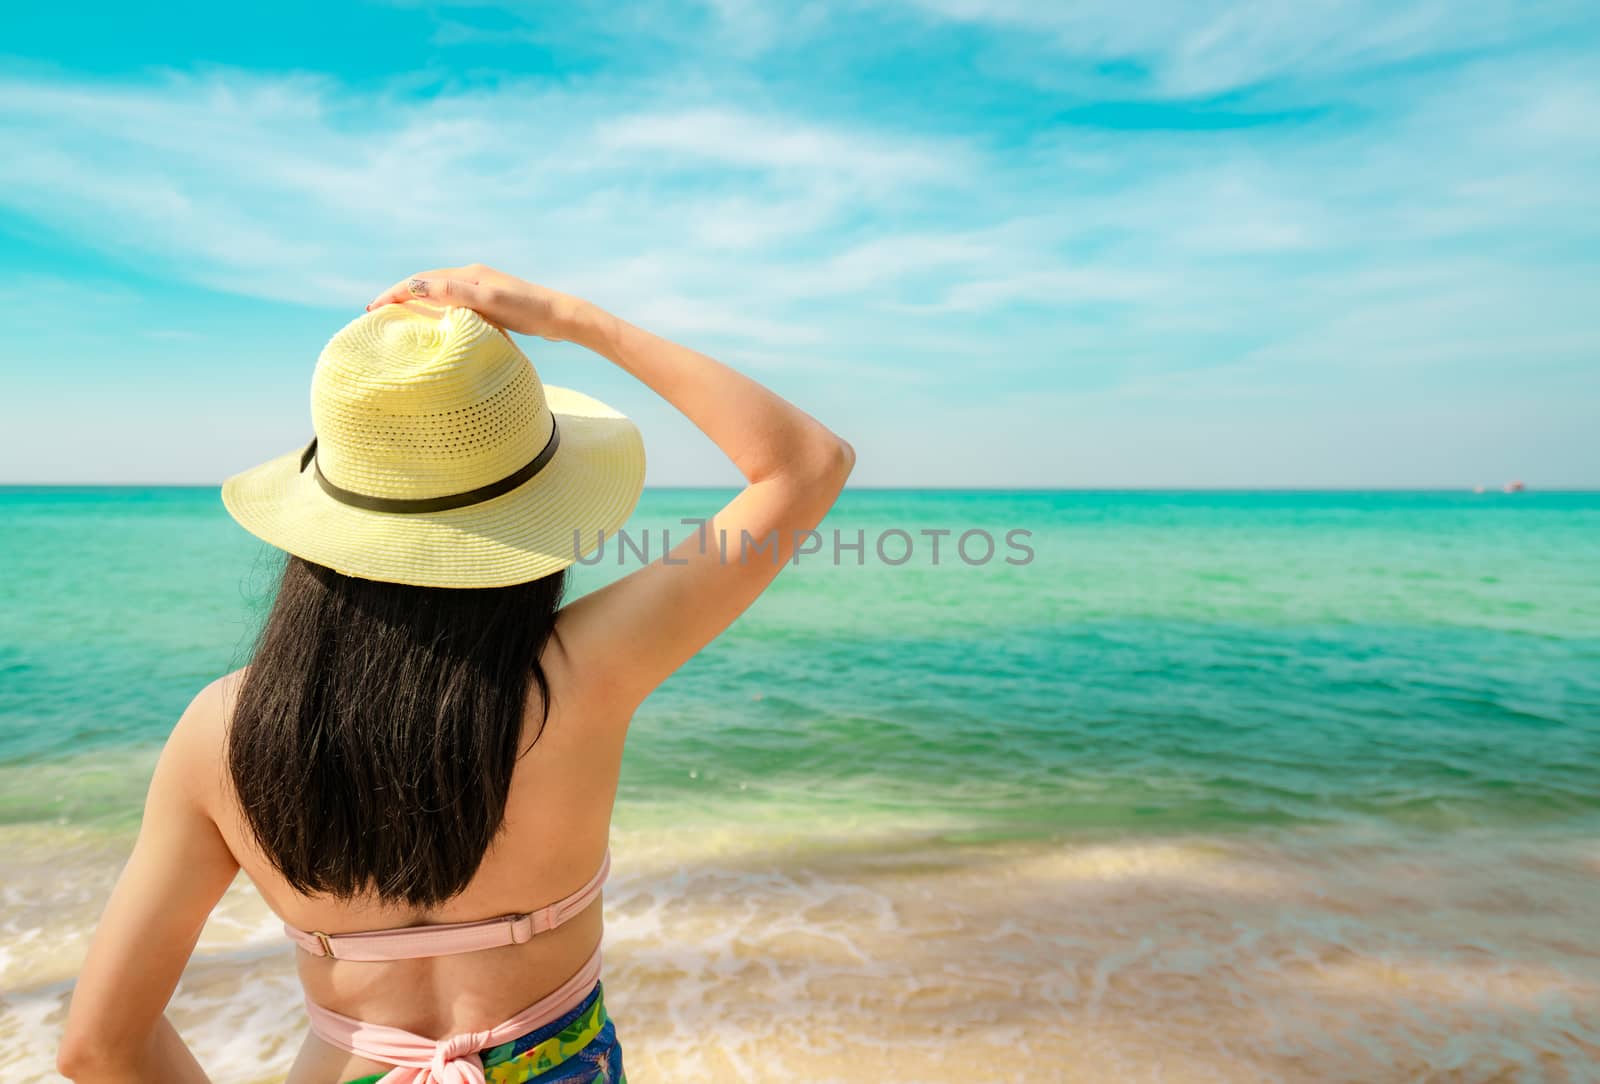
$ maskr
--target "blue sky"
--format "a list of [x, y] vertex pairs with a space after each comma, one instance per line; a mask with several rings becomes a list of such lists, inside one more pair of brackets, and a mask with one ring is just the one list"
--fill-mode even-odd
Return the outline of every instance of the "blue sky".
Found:
[[[972, 0], [560, 4], [442, 3], [27, 5], [10, 14], [0, 48], [0, 250], [10, 310], [0, 345], [0, 481], [212, 482], [308, 438], [308, 379], [320, 345], [382, 286], [418, 268], [477, 259], [585, 296], [748, 370], [832, 424], [858, 448], [857, 484], [1045, 486], [1493, 486], [1515, 476], [1542, 487], [1600, 485], [1600, 6], [1584, 2], [1062, 3]], [[597, 393], [641, 421], [656, 485], [734, 482], [712, 446], [641, 388], [579, 349], [534, 342], [528, 350], [545, 379]]]

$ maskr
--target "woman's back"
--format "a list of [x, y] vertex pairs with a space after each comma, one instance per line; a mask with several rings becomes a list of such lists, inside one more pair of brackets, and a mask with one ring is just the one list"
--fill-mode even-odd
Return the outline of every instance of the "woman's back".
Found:
[[[604, 862], [627, 720], [604, 718], [605, 701], [585, 705], [582, 687], [560, 647], [553, 641], [541, 660], [551, 691], [550, 716], [542, 721], [537, 689], [530, 694], [520, 746], [524, 751], [513, 772], [503, 825], [466, 890], [435, 908], [419, 909], [373, 899], [361, 901], [310, 897], [294, 890], [251, 841], [233, 790], [222, 780], [209, 788], [222, 835], [268, 906], [289, 925], [330, 934], [464, 922], [533, 911], [583, 888]], [[520, 943], [477, 952], [381, 962], [345, 961], [297, 953], [298, 971], [309, 1001], [347, 1016], [382, 1022], [425, 1036], [486, 1030], [554, 990], [592, 955], [603, 934], [602, 906], [598, 900], [559, 926]], [[386, 1070], [389, 1066], [334, 1048], [309, 1035], [287, 1083], [343, 1081]], [[211, 756], [222, 766], [225, 717], [245, 671], [219, 682], [215, 719], [207, 736]]]

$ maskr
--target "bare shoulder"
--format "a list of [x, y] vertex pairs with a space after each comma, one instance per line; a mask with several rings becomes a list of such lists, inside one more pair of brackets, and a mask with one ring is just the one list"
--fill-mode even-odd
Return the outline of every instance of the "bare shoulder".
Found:
[[242, 668], [211, 681], [195, 695], [178, 720], [169, 737], [161, 758], [175, 769], [167, 775], [210, 809], [218, 794], [225, 762], [227, 724], [247, 668]]
[[220, 741], [224, 734], [228, 717], [237, 698], [248, 668], [242, 668], [213, 680], [197, 693], [183, 713], [173, 731], [173, 739], [203, 744], [209, 741]]
[[581, 759], [605, 762], [607, 757], [591, 758], [589, 754], [597, 751], [592, 743], [604, 731], [596, 726], [627, 709], [615, 702], [606, 681], [594, 679], [597, 668], [584, 666], [584, 660], [576, 656], [562, 636], [562, 624], [559, 617], [540, 660], [550, 686], [551, 694], [548, 717], [541, 723], [541, 706], [537, 699], [537, 690], [530, 690], [529, 709], [530, 733], [547, 748], [568, 745], [583, 754]]

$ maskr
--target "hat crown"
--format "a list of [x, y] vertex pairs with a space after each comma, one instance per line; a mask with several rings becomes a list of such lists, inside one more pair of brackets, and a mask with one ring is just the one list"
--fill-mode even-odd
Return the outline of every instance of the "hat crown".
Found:
[[469, 308], [431, 309], [414, 304], [385, 306], [351, 321], [330, 340], [320, 355], [312, 381], [311, 406], [319, 469], [333, 485], [372, 497], [422, 499], [464, 492], [498, 481], [526, 466], [548, 443], [555, 423], [541, 382], [530, 360], [507, 335]]

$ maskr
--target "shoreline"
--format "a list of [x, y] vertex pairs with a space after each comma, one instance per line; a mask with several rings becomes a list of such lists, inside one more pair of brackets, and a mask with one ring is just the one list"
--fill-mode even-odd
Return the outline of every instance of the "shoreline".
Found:
[[[1600, 861], [1593, 834], [1485, 830], [1453, 841], [1425, 833], [1261, 829], [1227, 836], [970, 844], [841, 823], [827, 827], [630, 828], [614, 832], [617, 872], [606, 894], [606, 985], [631, 1071], [641, 1079], [877, 1080], [885, 1070], [920, 1079], [1010, 1078], [999, 1064], [1073, 1080], [1228, 1080], [1283, 1075], [1290, 1079], [1402, 1081], [1424, 1072], [1469, 1070], [1471, 1079], [1554, 1071], [1578, 1080], [1600, 1053], [1600, 950], [1587, 935], [1586, 904]], [[302, 1021], [290, 950], [252, 888], [237, 883], [212, 919], [171, 1010], [219, 1084], [272, 1081], [288, 1064]], [[18, 913], [18, 885], [34, 884], [49, 923], [21, 936], [11, 930], [0, 1009], [0, 1060], [14, 1071], [49, 1073], [35, 1037], [58, 1029], [72, 967], [115, 866], [116, 846], [104, 838], [46, 861], [49, 831], [40, 831], [37, 878], [10, 881], [8, 912]], [[63, 881], [82, 889], [63, 902]]]

